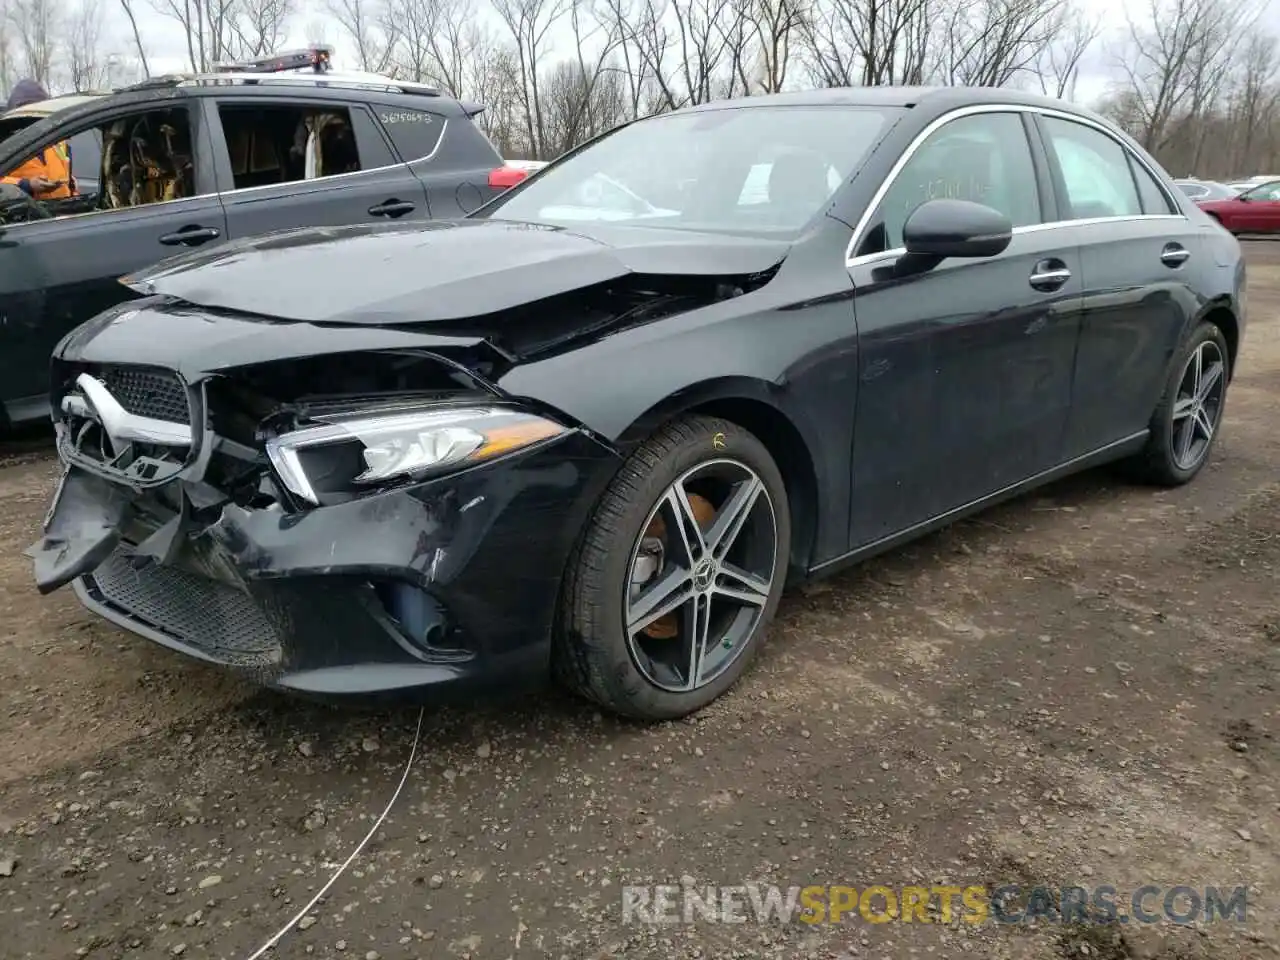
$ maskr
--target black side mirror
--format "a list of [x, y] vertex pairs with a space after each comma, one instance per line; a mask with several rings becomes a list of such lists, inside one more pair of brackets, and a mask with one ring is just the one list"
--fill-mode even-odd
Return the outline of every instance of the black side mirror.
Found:
[[1236, 196], [1236, 199], [1241, 202], [1250, 202], [1251, 198], [1247, 193]]
[[1008, 217], [993, 208], [975, 202], [953, 199], [937, 199], [923, 202], [910, 214], [903, 227], [904, 246], [909, 255], [941, 259], [950, 258], [981, 258], [995, 256], [1006, 249], [1012, 238], [1012, 225]]

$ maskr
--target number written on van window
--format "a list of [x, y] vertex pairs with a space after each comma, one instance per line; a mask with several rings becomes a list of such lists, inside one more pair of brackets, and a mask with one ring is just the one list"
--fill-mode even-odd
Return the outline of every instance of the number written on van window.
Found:
[[380, 115], [381, 121], [385, 124], [413, 123], [428, 124], [433, 121], [432, 115], [428, 114], [410, 111], [412, 112], [385, 112]]
[[410, 162], [430, 156], [438, 145], [446, 126], [443, 118], [427, 111], [413, 110], [378, 110], [378, 119], [404, 162]]

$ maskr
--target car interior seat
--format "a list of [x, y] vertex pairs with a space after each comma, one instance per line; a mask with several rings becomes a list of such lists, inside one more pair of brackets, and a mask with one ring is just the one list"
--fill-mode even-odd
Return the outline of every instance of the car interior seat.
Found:
[[124, 208], [175, 199], [194, 194], [194, 175], [189, 134], [184, 124], [171, 122], [166, 118], [145, 115], [137, 118], [125, 118], [110, 125], [104, 134], [100, 176], [100, 192], [97, 202], [101, 208]]
[[790, 213], [799, 210], [815, 211], [827, 200], [831, 193], [828, 177], [828, 163], [820, 154], [809, 150], [793, 150], [781, 154], [772, 161], [767, 187], [769, 204], [772, 208]]
[[228, 149], [235, 187], [241, 189], [278, 183], [285, 179], [279, 154], [269, 132], [258, 128], [253, 123], [238, 123], [227, 132]]

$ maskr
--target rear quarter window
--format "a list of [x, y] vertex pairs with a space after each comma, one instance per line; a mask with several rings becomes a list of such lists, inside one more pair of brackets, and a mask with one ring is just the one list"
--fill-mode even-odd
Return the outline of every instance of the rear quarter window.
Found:
[[386, 132], [402, 161], [408, 163], [431, 155], [439, 143], [445, 125], [444, 118], [436, 114], [421, 110], [374, 105], [373, 109], [378, 120]]

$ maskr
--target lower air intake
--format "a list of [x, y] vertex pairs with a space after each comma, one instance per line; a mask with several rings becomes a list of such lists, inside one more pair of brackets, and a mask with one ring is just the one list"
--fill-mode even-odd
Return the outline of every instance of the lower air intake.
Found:
[[85, 579], [91, 595], [133, 619], [190, 646], [194, 646], [221, 663], [247, 667], [265, 667], [279, 663], [281, 650], [276, 634], [258, 606], [246, 593], [226, 584], [173, 567], [150, 562], [136, 570], [129, 551], [118, 550]]

